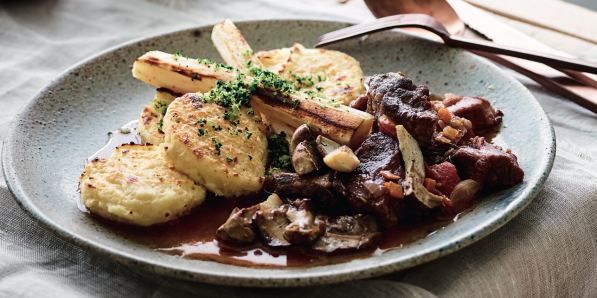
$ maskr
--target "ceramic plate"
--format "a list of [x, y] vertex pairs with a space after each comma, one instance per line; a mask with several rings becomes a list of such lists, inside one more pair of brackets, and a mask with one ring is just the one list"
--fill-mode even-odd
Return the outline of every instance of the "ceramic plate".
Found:
[[[489, 62], [472, 54], [408, 34], [403, 31], [388, 31], [338, 43], [328, 47], [348, 53], [359, 60], [365, 75], [401, 71], [418, 84], [426, 84], [433, 94], [452, 93], [486, 98], [505, 113], [503, 130], [495, 142], [513, 150], [525, 172], [525, 180], [514, 187], [490, 194], [471, 212], [439, 231], [405, 247], [377, 256], [341, 264], [301, 269], [255, 269], [188, 259], [166, 254], [131, 242], [111, 232], [79, 210], [76, 205], [78, 179], [83, 170], [85, 159], [105, 144], [108, 132], [133, 119], [137, 119], [140, 112], [154, 96], [155, 88], [134, 79], [131, 74], [131, 67], [136, 58], [148, 51], [155, 50], [222, 61], [210, 38], [212, 25], [136, 40], [98, 54], [70, 68], [37, 93], [21, 110], [12, 124], [4, 145], [2, 161], [7, 182], [17, 201], [29, 215], [58, 236], [92, 252], [123, 263], [161, 274], [197, 281], [231, 285], [272, 287], [322, 284], [371, 277], [396, 271], [429, 261], [450, 253], [470, 244], [494, 231], [522, 210], [538, 193], [551, 169], [555, 151], [555, 137], [549, 118], [531, 93], [517, 81]], [[294, 41], [310, 47], [319, 35], [345, 27], [351, 24], [325, 21], [272, 20], [237, 23], [238, 27], [254, 50], [266, 50], [291, 46]]]

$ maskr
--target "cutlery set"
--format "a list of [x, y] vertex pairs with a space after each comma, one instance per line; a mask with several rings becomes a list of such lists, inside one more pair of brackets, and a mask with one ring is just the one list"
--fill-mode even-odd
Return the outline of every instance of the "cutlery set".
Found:
[[[325, 34], [318, 38], [315, 47], [354, 37], [395, 28], [420, 28], [415, 33], [437, 40], [438, 35], [446, 45], [462, 48], [510, 68], [534, 80], [548, 89], [565, 97], [591, 111], [597, 114], [597, 75], [597, 63], [576, 59], [566, 54], [553, 49], [496, 19], [491, 15], [460, 0], [432, 0], [428, 1], [402, 0], [397, 2], [389, 0], [365, 0], [368, 7], [378, 19]], [[484, 36], [487, 40], [469, 38], [463, 36], [465, 25]]]

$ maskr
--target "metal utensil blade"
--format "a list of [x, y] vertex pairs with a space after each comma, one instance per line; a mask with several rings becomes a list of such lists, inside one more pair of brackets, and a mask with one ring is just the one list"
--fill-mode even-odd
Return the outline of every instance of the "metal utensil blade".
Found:
[[446, 0], [454, 9], [463, 22], [473, 29], [478, 31], [492, 40], [496, 43], [524, 48], [572, 58], [573, 56], [563, 52], [558, 51], [548, 46], [499, 20], [494, 17], [490, 14], [461, 0]]
[[[523, 73], [554, 92], [558, 93], [586, 108], [597, 113], [597, 101], [595, 97], [597, 85], [597, 76], [592, 74], [552, 68], [543, 64], [516, 58], [503, 56], [489, 55], [480, 52], [476, 53]], [[566, 53], [558, 51], [550, 47], [497, 19], [490, 14], [461, 0], [447, 0], [464, 23], [474, 30], [489, 38], [496, 43], [541, 51], [547, 53], [568, 57], [573, 57]], [[572, 77], [578, 81], [569, 78]]]

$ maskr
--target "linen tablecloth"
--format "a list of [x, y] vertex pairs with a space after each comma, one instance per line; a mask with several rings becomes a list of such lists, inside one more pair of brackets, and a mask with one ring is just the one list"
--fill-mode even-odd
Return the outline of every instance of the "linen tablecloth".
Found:
[[[0, 297], [79, 297], [83, 296], [172, 297], [194, 296], [205, 297], [371, 297], [597, 297], [597, 116], [550, 92], [525, 77], [509, 72], [528, 87], [548, 113], [555, 128], [557, 139], [557, 154], [554, 167], [542, 191], [526, 209], [500, 229], [476, 243], [443, 258], [397, 273], [373, 279], [326, 286], [291, 289], [254, 289], [219, 286], [182, 281], [134, 269], [87, 252], [54, 236], [39, 226], [19, 208], [6, 186], [3, 177], [0, 181]], [[73, 0], [33, 0], [0, 3], [0, 126], [0, 138], [4, 139], [9, 124], [19, 109], [36, 91], [69, 66], [99, 51], [131, 39], [191, 26], [212, 24], [227, 18], [238, 20], [291, 18], [344, 20], [358, 22], [374, 19], [362, 2], [354, 0], [342, 5], [333, 0], [291, 1], [259, 0], [250, 1], [116, 0], [93, 1]], [[585, 58], [597, 59], [597, 51], [593, 55]]]

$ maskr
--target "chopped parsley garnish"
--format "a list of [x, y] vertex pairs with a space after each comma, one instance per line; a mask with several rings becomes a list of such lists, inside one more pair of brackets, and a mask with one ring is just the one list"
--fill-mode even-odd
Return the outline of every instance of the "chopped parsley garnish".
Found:
[[289, 144], [286, 138], [286, 135], [283, 131], [279, 134], [274, 134], [268, 137], [268, 158], [273, 168], [292, 168], [291, 159], [289, 153]]
[[296, 84], [290, 81], [282, 79], [274, 73], [266, 70], [263, 70], [254, 66], [250, 66], [250, 73], [254, 75], [255, 80], [249, 84], [248, 89], [252, 92], [254, 91], [257, 85], [261, 84], [265, 88], [275, 89], [275, 91], [280, 92], [286, 93], [288, 95], [289, 92], [293, 92], [297, 90]]
[[299, 84], [307, 87], [311, 87], [315, 84], [314, 83], [312, 80], [312, 76], [304, 76], [302, 77], [295, 74], [292, 74], [291, 76], [296, 79]]
[[107, 135], [110, 137], [112, 137], [113, 133], [112, 132], [108, 132]]
[[[286, 96], [297, 91], [297, 87], [294, 82], [282, 79], [274, 73], [251, 65], [250, 59], [247, 63], [249, 67], [249, 74], [253, 76], [253, 80], [246, 84], [242, 81], [244, 74], [238, 73], [235, 80], [227, 82], [220, 80], [217, 81], [214, 88], [201, 99], [207, 103], [214, 102], [222, 107], [226, 109], [224, 113], [224, 120], [230, 121], [232, 126], [236, 126], [240, 124], [240, 120], [235, 120], [240, 114], [241, 108], [246, 108], [248, 115], [254, 115], [255, 111], [250, 107], [251, 95], [260, 85], [275, 92], [280, 92], [285, 94]], [[285, 142], [286, 151], [285, 155], [276, 157], [276, 165], [282, 165], [287, 168], [291, 165], [288, 153], [288, 143], [283, 137], [281, 140]], [[198, 59], [196, 62], [208, 65], [213, 65], [216, 70], [221, 67], [231, 70], [235, 68], [222, 64], [218, 64], [206, 59]], [[206, 124], [210, 125], [215, 131], [221, 131], [222, 127], [202, 119], [197, 122], [202, 127]], [[220, 155], [220, 149], [223, 145], [214, 138], [212, 138], [216, 148], [215, 154]], [[308, 86], [314, 86], [310, 76], [301, 78], [302, 84], [308, 84]], [[243, 132], [240, 128], [236, 131], [229, 129], [230, 135], [236, 135]], [[249, 140], [253, 134], [245, 128], [244, 136]], [[198, 136], [207, 135], [208, 131], [198, 128]], [[296, 109], [300, 101], [295, 99]], [[254, 116], [259, 120], [259, 116]]]
[[252, 156], [250, 155], [248, 155], [250, 161], [251, 159], [252, 161]]
[[293, 99], [292, 101], [296, 104], [293, 106], [293, 110], [297, 110], [300, 104], [301, 103], [299, 99]]
[[270, 176], [281, 172], [281, 169], [276, 167], [274, 167], [270, 168], [271, 169], [265, 171], [265, 176]]
[[330, 105], [335, 108], [338, 108], [341, 104], [334, 99], [332, 99], [327, 103]]
[[[165, 116], [165, 115], [167, 111], [167, 102], [165, 101], [158, 101], [156, 97], [154, 100], [154, 106], [156, 110], [160, 111], [162, 117]], [[157, 124], [157, 130], [161, 132], [163, 131], [163, 119], [160, 119]]]
[[232, 162], [234, 160], [230, 157], [226, 157], [226, 159], [228, 162]]
[[245, 50], [247, 51], [243, 51], [242, 54], [244, 56], [249, 56], [254, 54], [254, 51], [250, 50]]
[[198, 64], [202, 64], [209, 65], [207, 66], [213, 65], [215, 70], [217, 70], [220, 68], [224, 68], [228, 70], [234, 70], [234, 67], [230, 66], [224, 64], [216, 63], [208, 59], [197, 58], [197, 62]]
[[261, 85], [266, 88], [274, 89], [279, 92], [285, 92], [287, 93], [296, 91], [296, 85], [292, 82], [281, 79], [272, 72], [251, 66], [250, 71], [254, 78], [254, 80], [245, 85], [240, 74], [236, 76], [236, 80], [224, 83], [221, 79], [216, 82], [216, 86], [203, 99], [207, 102], [215, 102], [221, 106], [230, 109], [225, 111], [224, 118], [226, 120], [232, 121], [237, 118], [242, 107], [247, 107], [247, 114], [254, 114], [254, 110], [249, 107], [251, 93], [256, 90], [257, 86]]
[[222, 127], [220, 125], [216, 126], [216, 124], [209, 122], [208, 124], [216, 131], [221, 131], [222, 129]]
[[323, 110], [324, 109], [327, 107], [325, 104], [320, 104], [320, 106]]
[[174, 60], [177, 61], [178, 61], [178, 58], [183, 56], [178, 52], [176, 52], [173, 56]]
[[324, 87], [318, 86], [315, 87], [317, 91], [321, 91], [323, 88]]
[[327, 80], [327, 77], [323, 77], [319, 75], [317, 75], [319, 82], [321, 82]]
[[310, 99], [314, 99], [314, 98], [316, 94], [316, 92], [314, 91], [304, 91], [304, 93], [308, 95]]
[[212, 138], [212, 140], [214, 143], [216, 149], [215, 152], [216, 155], [221, 155], [220, 147], [221, 148], [223, 146], [222, 143], [218, 142], [215, 138]]
[[194, 79], [197, 79], [197, 74], [195, 71], [193, 74], [192, 81], [194, 81]]

